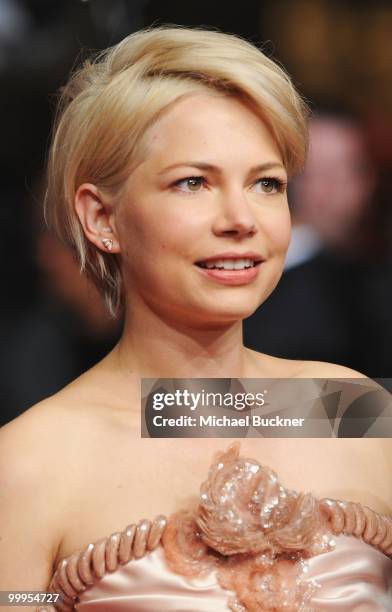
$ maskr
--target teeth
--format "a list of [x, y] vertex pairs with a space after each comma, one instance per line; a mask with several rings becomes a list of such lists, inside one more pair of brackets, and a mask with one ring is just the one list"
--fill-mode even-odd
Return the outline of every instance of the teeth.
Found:
[[214, 269], [214, 268], [230, 270], [238, 270], [248, 268], [254, 266], [254, 261], [250, 259], [223, 259], [221, 260], [215, 260], [214, 262], [210, 262], [202, 263], [201, 265], [209, 269]]

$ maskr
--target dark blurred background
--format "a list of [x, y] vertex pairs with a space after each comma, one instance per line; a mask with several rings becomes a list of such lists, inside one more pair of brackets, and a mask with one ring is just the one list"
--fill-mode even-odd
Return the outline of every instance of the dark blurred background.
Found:
[[147, 25], [167, 23], [211, 26], [247, 37], [287, 69], [312, 108], [310, 157], [304, 173], [290, 184], [290, 201], [293, 219], [293, 236], [283, 277], [276, 291], [256, 313], [245, 322], [245, 342], [249, 347], [284, 357], [330, 361], [352, 367], [371, 377], [391, 377], [392, 337], [392, 217], [391, 213], [392, 119], [392, 6], [389, 1], [375, 0], [244, 0], [232, 3], [188, 0], [0, 0], [0, 116], [2, 122], [0, 192], [2, 298], [0, 324], [1, 411], [0, 422], [6, 422], [45, 396], [49, 396], [96, 362], [114, 345], [122, 324], [110, 320], [94, 288], [81, 277], [70, 253], [46, 232], [42, 219], [42, 199], [45, 186], [45, 160], [58, 87], [65, 82], [70, 70], [91, 51], [111, 46], [133, 31]]

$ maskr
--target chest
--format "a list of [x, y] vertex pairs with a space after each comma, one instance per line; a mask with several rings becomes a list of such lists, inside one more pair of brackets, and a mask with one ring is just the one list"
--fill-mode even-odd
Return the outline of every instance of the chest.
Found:
[[[169, 515], [177, 510], [189, 507], [197, 503], [200, 486], [207, 476], [212, 459], [216, 453], [226, 449], [233, 440], [221, 439], [140, 439], [136, 434], [125, 442], [107, 445], [105, 451], [91, 448], [88, 463], [73, 487], [62, 543], [57, 555], [59, 559], [101, 538], [122, 530], [129, 524], [136, 523], [145, 518], [152, 519], [159, 514]], [[300, 491], [309, 491], [318, 497], [333, 497], [361, 502], [383, 513], [388, 512], [388, 505], [392, 500], [392, 492], [387, 489], [387, 466], [375, 440], [295, 439], [247, 439], [241, 441], [241, 455], [250, 457], [272, 468], [278, 475], [280, 482], [286, 487]]]

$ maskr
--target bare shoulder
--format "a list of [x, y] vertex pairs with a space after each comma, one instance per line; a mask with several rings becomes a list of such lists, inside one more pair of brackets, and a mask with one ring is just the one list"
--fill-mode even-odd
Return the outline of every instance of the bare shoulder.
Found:
[[59, 512], [63, 501], [65, 505], [70, 505], [73, 491], [76, 496], [87, 479], [91, 483], [99, 473], [99, 466], [103, 459], [102, 449], [110, 447], [116, 448], [125, 438], [129, 448], [129, 434], [132, 424], [129, 415], [129, 405], [117, 400], [112, 386], [104, 380], [99, 369], [94, 367], [54, 395], [35, 405], [0, 429], [0, 471], [2, 478], [12, 480], [14, 486], [24, 490], [31, 489], [36, 497], [40, 493], [55, 501], [52, 512]]
[[257, 369], [263, 377], [294, 378], [367, 378], [364, 374], [350, 368], [340, 365], [327, 362], [315, 361], [309, 361], [283, 358], [260, 353], [250, 349], [246, 349]]
[[55, 512], [61, 508], [60, 502], [61, 493], [71, 459], [75, 452], [80, 434], [75, 411], [68, 408], [60, 393], [37, 404], [0, 429], [0, 473], [1, 483], [7, 485], [7, 490], [12, 490], [13, 494], [18, 495], [26, 501], [37, 503], [39, 498], [44, 498], [48, 501], [56, 500], [56, 504], [48, 504]]
[[379, 382], [368, 377], [364, 374], [358, 371], [342, 365], [327, 362], [284, 359], [251, 351], [253, 360], [256, 366], [255, 369], [256, 375], [261, 378], [282, 378], [305, 379], [326, 379], [339, 380], [343, 382], [350, 379], [350, 384], [355, 384], [364, 385], [368, 388], [378, 392], [379, 396], [385, 401], [389, 403], [392, 399], [390, 392], [378, 383]]
[[380, 398], [384, 402], [390, 403], [392, 399], [390, 392], [377, 381], [354, 369], [341, 365], [328, 362], [316, 361], [295, 360], [280, 358], [251, 351], [253, 360], [256, 365], [255, 371], [260, 378], [283, 378], [306, 379], [326, 379], [339, 380], [343, 382], [350, 379], [350, 384], [358, 384], [372, 390], [377, 391]]
[[65, 464], [81, 458], [91, 450], [91, 446], [102, 434], [109, 438], [111, 433], [119, 424], [119, 415], [123, 413], [104, 400], [100, 402], [96, 399], [102, 395], [97, 392], [97, 381], [89, 374], [83, 375], [56, 394], [38, 403], [0, 429], [0, 459], [7, 464], [11, 459], [17, 464], [21, 464], [28, 472], [38, 468], [42, 478], [53, 474], [53, 470], [58, 467], [64, 471]]
[[66, 496], [62, 484], [62, 467], [59, 451], [62, 445], [59, 434], [62, 420], [61, 411], [57, 411], [57, 419], [52, 411], [48, 403], [36, 406], [0, 429], [0, 510], [2, 529], [0, 541], [0, 588], [5, 588], [46, 590], [61, 537], [61, 532], [66, 505]]
[[61, 410], [56, 405], [56, 401], [46, 400], [31, 408], [0, 429], [0, 466], [12, 467], [14, 478], [18, 473], [26, 479], [33, 476], [35, 470], [39, 470], [43, 478], [56, 460], [58, 453], [58, 442], [63, 440], [63, 436], [59, 435], [65, 420]]
[[42, 477], [53, 470], [53, 466], [60, 462], [67, 447], [72, 441], [71, 431], [75, 432], [76, 411], [68, 406], [61, 393], [59, 393], [35, 405], [0, 429], [0, 460], [8, 464], [12, 459], [17, 469], [18, 463], [25, 473], [31, 473], [39, 467]]
[[303, 361], [297, 363], [297, 376], [301, 377], [322, 378], [367, 378], [365, 375], [353, 369], [340, 365], [328, 362], [314, 361]]
[[68, 525], [73, 521], [81, 490], [98, 480], [98, 469], [94, 470], [95, 458], [98, 465], [102, 450], [112, 440], [117, 439], [119, 420], [111, 416], [110, 407], [95, 404], [91, 386], [83, 380], [71, 385], [55, 395], [37, 404], [0, 429], [0, 522], [2, 526], [0, 541], [0, 588], [46, 590]]
[[351, 384], [357, 383], [366, 386], [367, 389], [377, 391], [379, 397], [382, 397], [384, 402], [390, 402], [392, 398], [388, 390], [379, 384], [379, 382], [353, 369], [344, 366], [326, 362], [308, 361], [304, 361], [299, 368], [297, 375], [298, 377], [309, 378], [346, 379], [355, 379]]

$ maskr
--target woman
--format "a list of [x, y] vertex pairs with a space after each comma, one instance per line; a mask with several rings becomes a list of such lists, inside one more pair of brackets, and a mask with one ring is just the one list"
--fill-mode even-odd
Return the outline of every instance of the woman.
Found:
[[[190, 504], [205, 479], [212, 455], [228, 446], [219, 439], [140, 439], [140, 377], [241, 377], [245, 378], [358, 377], [359, 373], [331, 364], [285, 360], [257, 353], [242, 346], [242, 323], [269, 295], [279, 280], [291, 230], [286, 191], [287, 178], [302, 168], [306, 147], [305, 108], [285, 73], [253, 46], [235, 37], [214, 32], [176, 28], [159, 28], [135, 33], [75, 74], [64, 91], [50, 151], [46, 215], [52, 227], [74, 248], [83, 269], [100, 288], [112, 313], [123, 307], [126, 321], [121, 341], [107, 357], [59, 393], [38, 404], [1, 430], [2, 523], [0, 588], [62, 592], [66, 601], [56, 609], [105, 610], [220, 610], [305, 609], [311, 595], [319, 609], [327, 609], [328, 590], [316, 600], [310, 584], [302, 582], [302, 558], [309, 556], [314, 579], [324, 570], [312, 559], [325, 559], [350, 587], [337, 595], [337, 609], [353, 610], [372, 601], [366, 609], [381, 611], [392, 566], [385, 547], [381, 550], [356, 538], [368, 524], [377, 525], [379, 543], [389, 537], [390, 525], [386, 517], [392, 504], [392, 489], [385, 487], [391, 466], [391, 451], [388, 441], [345, 439], [246, 439], [240, 452], [252, 460], [243, 462], [235, 445], [217, 459], [204, 486], [199, 515], [178, 514], [168, 521], [161, 517], [152, 526], [140, 518], [171, 515]], [[250, 538], [250, 549], [231, 545], [238, 540], [223, 516], [221, 535], [211, 526], [217, 516], [207, 502], [221, 472], [229, 480], [238, 469], [248, 483], [246, 469], [261, 477], [263, 495], [277, 484], [273, 474], [268, 465], [290, 489], [313, 493], [305, 497], [281, 487], [268, 511], [286, 517], [278, 528], [290, 528], [298, 510], [313, 525], [311, 533], [289, 552], [288, 537], [253, 548], [259, 536]], [[351, 521], [351, 538], [340, 535], [349, 523], [335, 518], [340, 506], [317, 500], [335, 496], [372, 507], [373, 514], [357, 512], [362, 524]], [[269, 586], [245, 592], [257, 559], [263, 580], [272, 566]], [[339, 546], [333, 551], [330, 533], [338, 533]], [[229, 500], [230, 509], [238, 502], [236, 495]], [[134, 523], [121, 535], [117, 530]], [[349, 571], [347, 559], [356, 560]], [[302, 534], [303, 519], [296, 525]]]

